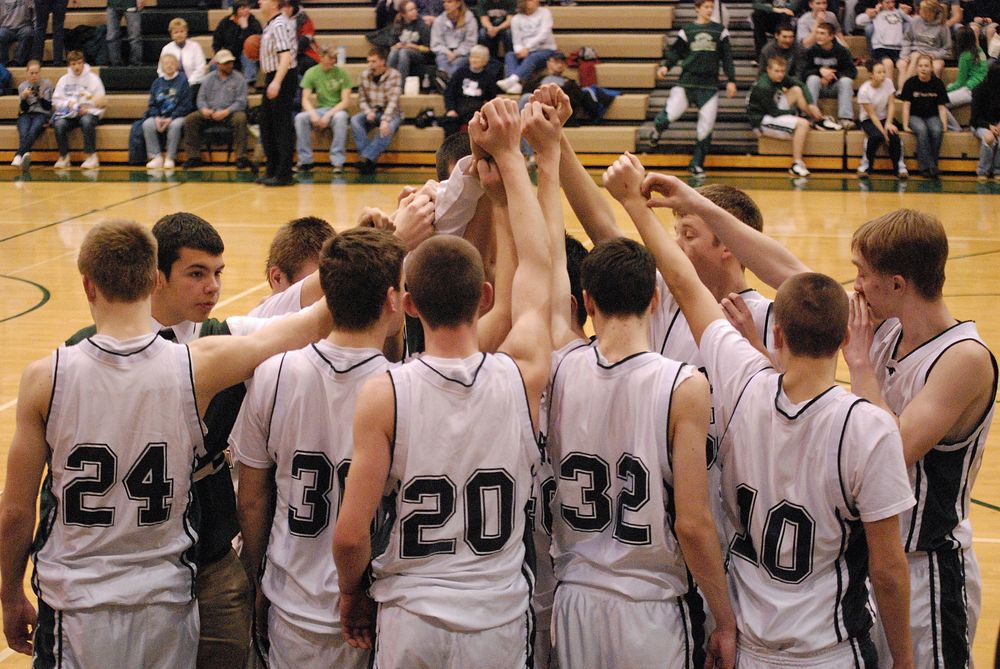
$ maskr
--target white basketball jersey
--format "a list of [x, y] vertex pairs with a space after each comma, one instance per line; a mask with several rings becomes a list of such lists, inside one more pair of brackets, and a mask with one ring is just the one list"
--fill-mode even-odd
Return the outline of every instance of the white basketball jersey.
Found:
[[836, 385], [808, 401], [792, 403], [782, 389], [782, 376], [725, 320], [717, 320], [706, 329], [700, 345], [708, 368], [713, 375], [723, 437], [719, 455], [724, 510], [732, 527], [728, 563], [740, 633], [752, 644], [778, 652], [801, 654], [820, 651], [867, 634], [872, 621], [868, 611], [867, 548], [862, 525], [896, 515], [914, 504], [905, 473], [901, 440], [893, 419], [886, 413]]
[[[988, 408], [977, 425], [966, 438], [954, 443], [939, 443], [909, 469], [909, 476], [918, 505], [901, 516], [901, 534], [905, 550], [910, 552], [946, 549], [970, 548], [972, 544], [972, 530], [969, 518], [970, 495], [981, 465], [988, 433], [994, 414], [997, 383], [997, 362], [990, 352], [994, 377], [993, 393]], [[948, 349], [962, 341], [974, 341], [988, 349], [978, 333], [974, 322], [968, 321], [957, 324], [900, 358], [896, 354], [903, 335], [901, 323], [896, 319], [888, 319], [877, 329], [870, 354], [883, 395], [889, 407], [899, 415], [924, 386], [935, 364]]]
[[303, 279], [283, 291], [271, 295], [263, 300], [247, 314], [248, 317], [261, 318], [268, 318], [297, 312], [301, 310], [301, 296]]
[[556, 374], [552, 394], [548, 445], [556, 476], [555, 514], [553, 526], [553, 550], [556, 580], [611, 592], [634, 601], [662, 601], [678, 598], [690, 590], [688, 573], [673, 528], [673, 476], [667, 439], [670, 408], [674, 389], [694, 372], [694, 368], [650, 352], [637, 354], [610, 365], [599, 352], [599, 344], [567, 354]]
[[186, 346], [173, 344], [153, 334], [120, 341], [105, 335], [95, 335], [75, 346], [59, 348], [53, 355], [53, 391], [46, 426], [46, 440], [51, 450], [48, 474], [43, 484], [40, 522], [35, 543], [35, 571], [33, 583], [37, 595], [55, 610], [77, 610], [100, 606], [190, 602], [193, 597], [194, 576], [193, 549], [196, 535], [189, 517], [191, 501], [190, 489], [196, 450], [203, 450], [201, 425], [195, 397], [190, 356]]
[[373, 551], [371, 596], [380, 603], [398, 606], [412, 613], [427, 617], [454, 631], [479, 631], [510, 623], [527, 614], [533, 576], [525, 563], [526, 516], [539, 454], [522, 378], [516, 364], [507, 355], [478, 354], [462, 360], [422, 356], [390, 372], [396, 400], [396, 430], [387, 489], [387, 535]]
[[271, 358], [258, 368], [229, 440], [238, 459], [246, 465], [262, 469], [275, 467], [276, 507], [268, 543], [262, 589], [275, 611], [291, 624], [316, 633], [340, 632], [338, 582], [331, 549], [335, 525], [353, 450], [353, 420], [357, 394], [368, 379], [387, 370], [390, 364], [379, 350], [343, 348], [325, 341]]

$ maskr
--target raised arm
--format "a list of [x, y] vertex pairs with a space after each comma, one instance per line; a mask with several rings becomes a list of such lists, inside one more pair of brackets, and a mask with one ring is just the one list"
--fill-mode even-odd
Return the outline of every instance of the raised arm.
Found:
[[239, 337], [223, 336], [204, 337], [193, 342], [190, 347], [199, 412], [203, 414], [216, 393], [250, 377], [257, 366], [269, 357], [281, 352], [303, 347], [324, 337], [332, 328], [332, 320], [325, 302], [320, 301], [298, 312], [278, 319], [252, 335]]
[[370, 529], [388, 477], [391, 462], [390, 445], [395, 436], [395, 397], [390, 377], [386, 374], [370, 379], [362, 389], [357, 400], [353, 429], [354, 448], [343, 498], [338, 515], [332, 548], [337, 570], [341, 598], [340, 613], [344, 636], [351, 646], [357, 648], [371, 648], [374, 635], [374, 621], [375, 607], [364, 589], [363, 578], [371, 558], [371, 540]]
[[496, 251], [496, 262], [494, 284], [494, 300], [492, 309], [479, 320], [477, 327], [480, 351], [496, 352], [510, 332], [511, 324], [512, 298], [511, 294], [514, 274], [517, 266], [517, 259], [507, 206], [507, 199], [499, 169], [490, 159], [476, 160], [480, 180], [488, 195], [488, 202], [491, 212], [491, 218], [495, 223]]
[[[512, 285], [512, 329], [499, 350], [509, 354], [518, 364], [524, 378], [533, 417], [537, 418], [538, 403], [550, 373], [551, 336], [549, 323], [550, 313], [550, 286], [551, 260], [543, 214], [532, 190], [531, 183], [520, 150], [522, 116], [513, 100], [499, 98], [485, 104], [480, 115], [470, 123], [470, 138], [492, 156], [498, 166], [507, 195], [508, 209], [518, 262]], [[558, 133], [558, 120], [553, 109], [532, 102], [524, 108], [523, 116], [533, 124], [550, 123], [551, 133]], [[558, 152], [540, 156], [539, 170], [557, 171]]]
[[3, 626], [7, 644], [14, 651], [28, 655], [32, 653], [33, 632], [37, 624], [37, 612], [24, 593], [24, 577], [35, 527], [37, 500], [40, 482], [50, 452], [45, 437], [45, 421], [52, 385], [51, 360], [47, 358], [30, 364], [22, 375], [18, 398], [15, 432], [8, 456], [5, 488], [0, 503], [0, 536], [4, 537], [0, 545], [0, 606], [3, 610]]
[[702, 196], [676, 178], [658, 174], [646, 176], [642, 165], [634, 155], [626, 153], [610, 166], [604, 176], [604, 182], [609, 191], [624, 207], [635, 224], [645, 244], [656, 260], [657, 267], [684, 313], [696, 342], [700, 343], [703, 331], [712, 322], [724, 317], [723, 310], [699, 278], [692, 264], [648, 205], [642, 190], [659, 192], [671, 207], [688, 211], [687, 202]]
[[711, 405], [708, 380], [701, 374], [696, 373], [675, 389], [669, 419], [670, 431], [669, 435], [674, 479], [676, 514], [675, 527], [684, 558], [705, 598], [716, 622], [716, 627], [709, 640], [707, 666], [729, 669], [735, 666], [736, 640], [736, 620], [730, 601], [720, 546], [714, 520], [710, 511], [708, 478], [705, 463], [705, 448]]
[[[723, 244], [749, 269], [765, 283], [776, 289], [789, 277], [811, 270], [779, 242], [744, 224], [731, 214], [709, 200], [687, 188], [696, 197], [685, 197], [683, 211], [696, 214], [704, 220]], [[672, 207], [672, 198], [652, 195], [647, 206], [654, 207]], [[651, 175], [650, 187], [661, 184], [669, 184], [668, 192], [676, 193], [677, 180], [663, 181], [660, 175]], [[644, 192], [649, 193], [649, 187]]]

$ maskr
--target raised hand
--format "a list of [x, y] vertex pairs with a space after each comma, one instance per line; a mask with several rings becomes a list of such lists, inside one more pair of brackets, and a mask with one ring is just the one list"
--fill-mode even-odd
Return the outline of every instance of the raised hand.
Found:
[[501, 154], [520, 154], [519, 146], [521, 135], [521, 118], [515, 101], [504, 98], [497, 98], [484, 104], [480, 111], [481, 122], [477, 124], [470, 124], [469, 129], [470, 138], [491, 156], [497, 158]]
[[606, 171], [603, 176], [604, 186], [615, 199], [624, 204], [628, 201], [635, 202], [642, 200], [644, 202], [646, 198], [641, 189], [644, 182], [645, 170], [638, 158], [630, 153], [626, 152], [615, 161]]
[[553, 107], [556, 111], [561, 125], [565, 125], [573, 113], [572, 105], [568, 96], [558, 85], [550, 83], [540, 87], [529, 97], [529, 102], [538, 102]]
[[654, 208], [660, 207], [686, 211], [690, 209], [692, 204], [698, 201], [702, 196], [684, 182], [676, 177], [657, 173], [649, 173], [645, 178], [641, 187], [641, 191], [644, 197], [648, 198], [647, 206]]
[[434, 235], [435, 202], [424, 193], [415, 193], [402, 200], [399, 207], [393, 215], [394, 234], [403, 242], [408, 251], [415, 249], [421, 243]]
[[524, 138], [537, 154], [549, 154], [558, 150], [561, 134], [561, 123], [554, 107], [538, 102], [529, 102], [521, 111], [522, 134]]
[[507, 201], [506, 192], [498, 166], [491, 160], [486, 159], [477, 161], [476, 166], [480, 183], [488, 196], [496, 203], [505, 206]]

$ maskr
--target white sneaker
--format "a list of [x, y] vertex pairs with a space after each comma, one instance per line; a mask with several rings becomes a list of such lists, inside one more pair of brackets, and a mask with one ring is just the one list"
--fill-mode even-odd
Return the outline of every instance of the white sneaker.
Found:
[[94, 169], [99, 167], [99, 161], [98, 156], [95, 152], [94, 154], [92, 154], [82, 163], [81, 168], [84, 169]]
[[156, 156], [148, 161], [146, 165], [146, 169], [161, 169], [164, 165], [164, 160], [161, 154], [157, 154]]
[[519, 77], [512, 75], [497, 81], [497, 87], [506, 93], [512, 93], [515, 91], [511, 90], [515, 85], [519, 88], [518, 93], [520, 92]]
[[904, 166], [901, 166], [897, 171], [897, 177], [902, 180], [908, 179], [909, 175], [908, 169]]
[[163, 164], [163, 168], [168, 170], [176, 168], [175, 167], [175, 161], [172, 159], [168, 158], [164, 160]]
[[58, 158], [54, 165], [54, 169], [67, 169], [71, 166], [70, 157], [69, 155], [65, 155]]
[[16, 167], [21, 167], [22, 163], [23, 160], [21, 155], [15, 155], [11, 163], [11, 166]]
[[21, 167], [23, 172], [29, 171], [31, 164], [32, 159], [31, 152], [25, 152], [22, 157]]
[[802, 161], [795, 161], [792, 165], [789, 170], [790, 173], [798, 177], [807, 177], [811, 174]]
[[506, 92], [513, 95], [521, 95], [523, 88], [519, 81], [509, 86]]

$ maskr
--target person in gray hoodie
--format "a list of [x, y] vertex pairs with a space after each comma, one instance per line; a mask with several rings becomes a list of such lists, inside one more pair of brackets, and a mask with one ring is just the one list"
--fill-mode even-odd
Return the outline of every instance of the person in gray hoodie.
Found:
[[904, 34], [898, 67], [899, 71], [897, 87], [901, 89], [905, 81], [916, 74], [916, 55], [925, 54], [932, 57], [934, 75], [941, 78], [946, 59], [952, 58], [952, 43], [950, 30], [946, 24], [946, 17], [941, 4], [938, 0], [922, 0], [918, 14], [911, 19]]
[[53, 123], [59, 151], [59, 158], [55, 164], [55, 169], [65, 169], [70, 167], [69, 133], [75, 128], [79, 127], [83, 133], [84, 143], [84, 152], [88, 155], [81, 167], [86, 170], [99, 167], [96, 145], [96, 127], [105, 110], [106, 100], [105, 91], [102, 81], [85, 62], [82, 51], [71, 51], [67, 54], [68, 64], [67, 72], [58, 81], [52, 96], [53, 116]]
[[478, 32], [478, 25], [472, 12], [468, 10], [463, 0], [444, 0], [444, 12], [435, 19], [431, 29], [431, 50], [434, 54], [437, 68], [441, 72], [446, 72], [449, 77], [462, 66], [468, 64], [468, 55], [477, 42]]
[[896, 62], [899, 58], [902, 49], [904, 33], [911, 18], [896, 6], [896, 0], [882, 0], [876, 7], [870, 8], [857, 16], [857, 26], [864, 28], [868, 25], [872, 26], [870, 45], [872, 61], [881, 61], [885, 66], [887, 78], [892, 80]]

